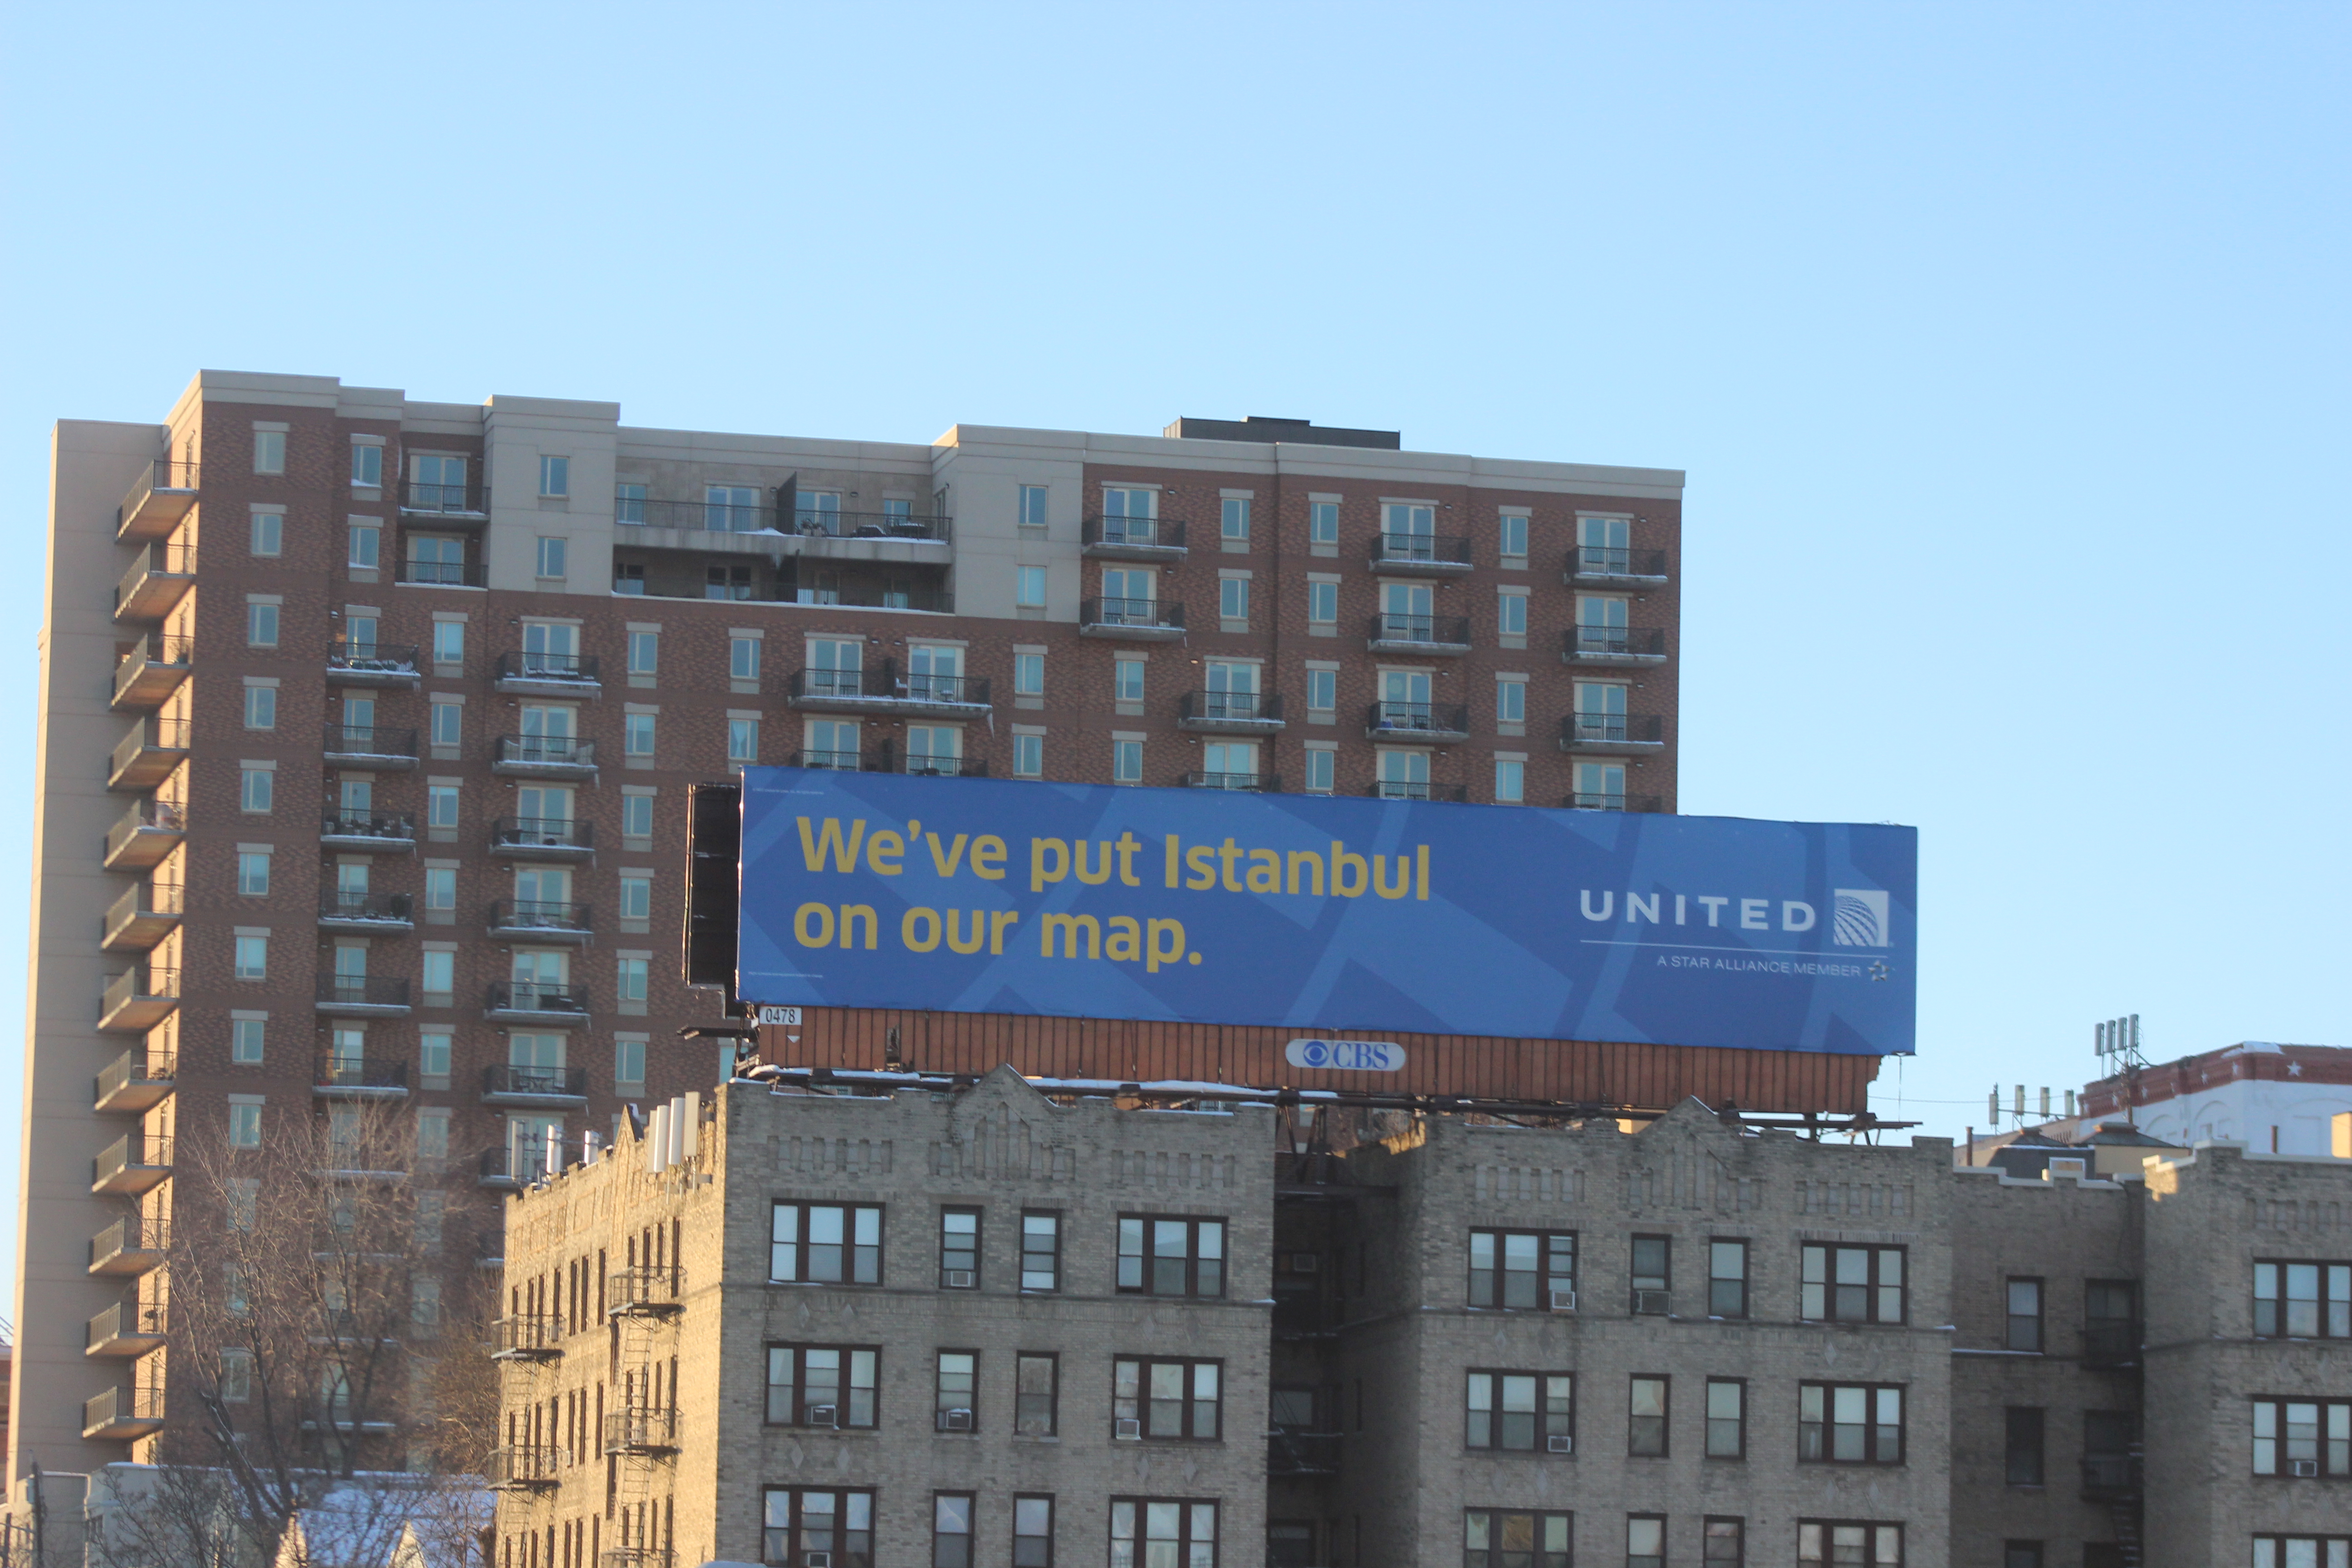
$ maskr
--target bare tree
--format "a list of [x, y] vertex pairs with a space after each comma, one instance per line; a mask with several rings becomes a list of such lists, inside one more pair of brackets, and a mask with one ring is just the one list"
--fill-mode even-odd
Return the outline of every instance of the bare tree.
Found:
[[442, 1187], [439, 1171], [415, 1168], [414, 1121], [379, 1101], [333, 1103], [323, 1117], [286, 1117], [252, 1148], [184, 1142], [172, 1190], [168, 1342], [171, 1399], [149, 1497], [110, 1516], [103, 1530], [103, 1557], [118, 1568], [189, 1564], [210, 1568], [373, 1568], [388, 1560], [405, 1526], [445, 1539], [465, 1534], [482, 1508], [479, 1479], [495, 1422], [498, 1384], [486, 1317], [496, 1291], [478, 1281], [476, 1238], [499, 1217], [466, 1186]]

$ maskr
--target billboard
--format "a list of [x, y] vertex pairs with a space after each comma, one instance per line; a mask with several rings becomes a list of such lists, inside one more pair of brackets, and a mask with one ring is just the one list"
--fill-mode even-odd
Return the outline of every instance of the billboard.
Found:
[[1293, 795], [921, 778], [881, 773], [751, 767], [744, 775], [737, 991], [745, 1003], [1265, 1026], [1337, 1044], [1417, 1033], [1890, 1055], [1915, 1048], [1916, 832], [1910, 827], [1586, 812]]

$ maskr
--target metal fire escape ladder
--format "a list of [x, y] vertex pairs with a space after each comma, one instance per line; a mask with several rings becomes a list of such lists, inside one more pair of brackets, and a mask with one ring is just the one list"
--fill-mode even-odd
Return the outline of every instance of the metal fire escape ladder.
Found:
[[677, 1444], [676, 1391], [666, 1384], [659, 1370], [675, 1357], [682, 1298], [682, 1275], [676, 1267], [634, 1268], [608, 1278], [606, 1308], [616, 1331], [615, 1381], [616, 1406], [606, 1413], [602, 1450], [614, 1468], [613, 1540], [603, 1552], [598, 1568], [674, 1568], [655, 1510], [657, 1501], [675, 1493], [674, 1467]]

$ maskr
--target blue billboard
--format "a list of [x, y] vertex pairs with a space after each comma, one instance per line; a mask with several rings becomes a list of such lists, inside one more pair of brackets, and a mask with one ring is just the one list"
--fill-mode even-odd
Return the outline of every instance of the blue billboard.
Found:
[[1912, 827], [1588, 812], [1275, 794], [920, 778], [880, 773], [752, 767], [744, 773], [738, 991], [745, 1002], [1264, 1026], [1375, 1037], [1406, 1032], [1888, 1055], [1915, 1049], [1916, 833]]

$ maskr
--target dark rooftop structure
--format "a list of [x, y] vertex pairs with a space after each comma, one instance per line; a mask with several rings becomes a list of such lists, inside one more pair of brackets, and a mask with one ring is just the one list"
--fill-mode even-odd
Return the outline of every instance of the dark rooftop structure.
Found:
[[1291, 443], [1401, 450], [1401, 432], [1314, 426], [1309, 420], [1251, 416], [1240, 421], [1181, 417], [1163, 429], [1164, 437], [1274, 443]]

